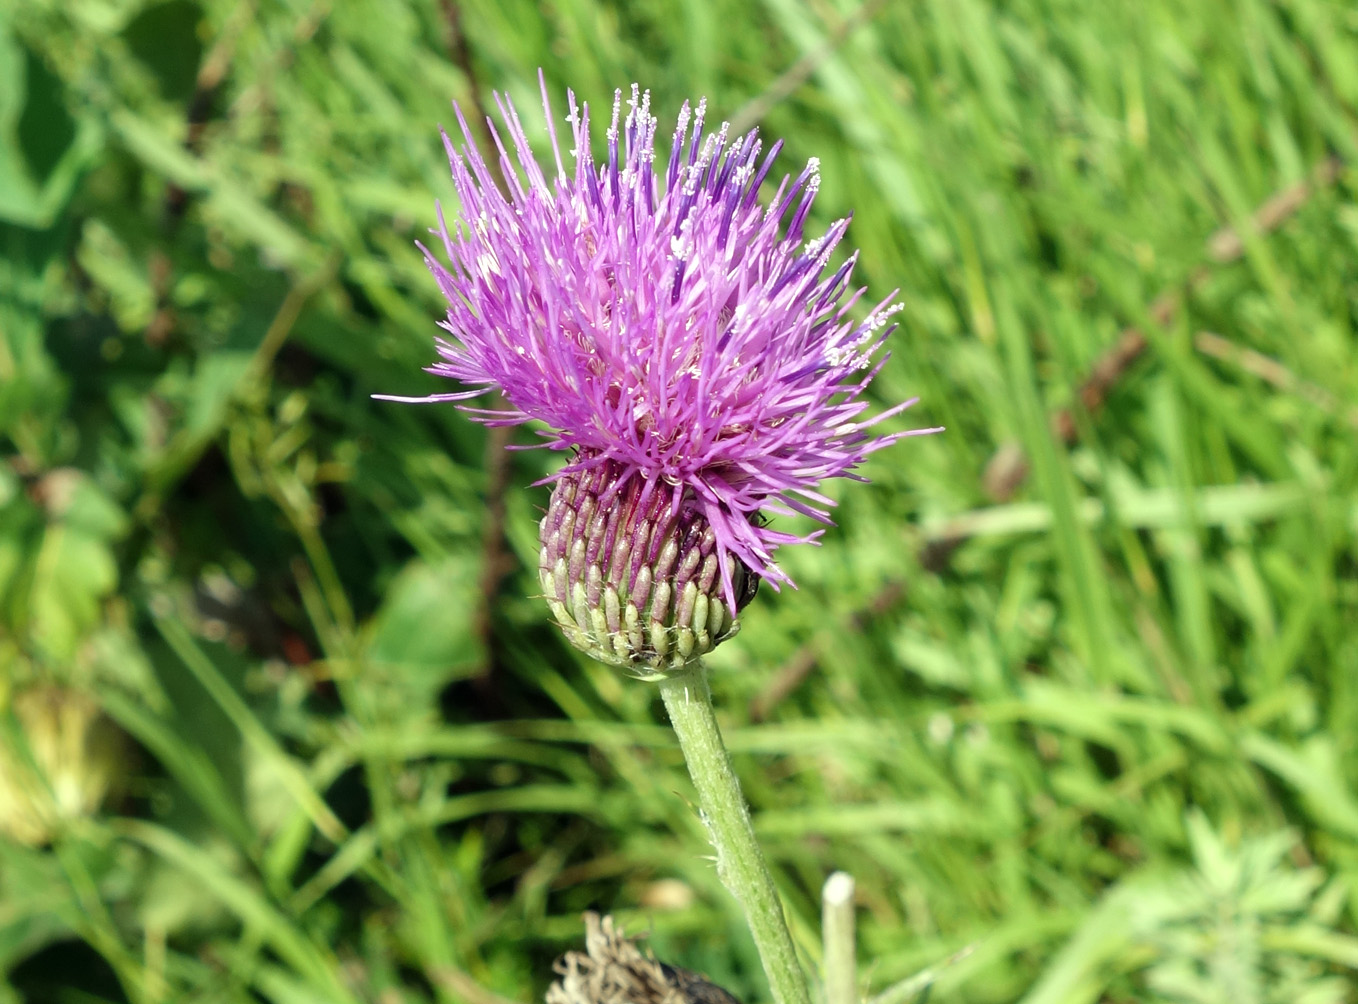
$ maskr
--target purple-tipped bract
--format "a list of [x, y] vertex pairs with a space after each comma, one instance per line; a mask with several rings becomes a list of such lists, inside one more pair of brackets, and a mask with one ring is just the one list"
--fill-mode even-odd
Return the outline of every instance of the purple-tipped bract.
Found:
[[811, 240], [803, 232], [820, 181], [815, 158], [795, 179], [784, 178], [765, 206], [758, 196], [782, 143], [764, 152], [756, 130], [732, 140], [726, 126], [704, 135], [705, 102], [681, 108], [667, 163], [655, 165], [656, 120], [635, 84], [622, 118], [623, 92], [616, 93], [603, 161], [594, 161], [588, 108], [568, 92], [571, 149], [563, 160], [544, 84], [543, 94], [553, 158], [543, 173], [513, 104], [497, 98], [516, 166], [492, 123], [506, 196], [477, 150], [460, 109], [457, 114], [466, 143], [459, 149], [444, 135], [462, 214], [451, 228], [439, 212], [444, 261], [420, 245], [449, 305], [437, 362], [429, 371], [464, 383], [465, 390], [402, 401], [463, 401], [497, 386], [513, 410], [468, 409], [488, 425], [543, 421], [550, 448], [576, 451], [559, 476], [616, 462], [618, 493], [640, 478], [642, 503], [659, 484], [675, 502], [697, 501], [716, 535], [723, 593], [735, 611], [732, 556], [774, 586], [790, 581], [772, 560], [778, 545], [813, 540], [822, 530], [800, 536], [775, 529], [757, 515], [803, 513], [827, 525], [831, 500], [815, 490], [822, 479], [849, 476], [868, 453], [921, 430], [874, 435], [871, 427], [915, 403], [911, 400], [866, 419], [863, 392], [884, 361], [873, 357], [893, 328], [894, 293], [855, 320], [850, 312], [865, 291], [849, 286], [856, 254], [831, 272], [827, 265], [849, 226], [846, 218]]

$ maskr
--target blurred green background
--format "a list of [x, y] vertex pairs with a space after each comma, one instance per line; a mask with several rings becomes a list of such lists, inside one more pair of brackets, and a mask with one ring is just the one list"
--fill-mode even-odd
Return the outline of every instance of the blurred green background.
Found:
[[874, 295], [901, 286], [905, 308], [875, 400], [923, 399], [908, 419], [948, 430], [874, 455], [821, 546], [781, 553], [800, 590], [763, 593], [712, 661], [717, 702], [799, 943], [818, 960], [818, 887], [836, 867], [857, 877], [865, 994], [934, 967], [932, 1002], [1312, 1004], [1358, 1000], [1358, 108], [1358, 7], [1324, 0], [758, 0], [472, 0], [10, 0], [0, 7], [0, 946], [1, 1002], [525, 1002], [541, 998], [554, 956], [580, 942], [582, 909], [610, 910], [668, 961], [706, 972], [753, 1004], [765, 991], [736, 907], [717, 882], [685, 774], [653, 691], [574, 654], [535, 597], [536, 522], [553, 456], [514, 451], [453, 408], [374, 403], [368, 395], [450, 390], [425, 373], [441, 301], [413, 246], [452, 194], [436, 127], [506, 91], [542, 141], [535, 72], [601, 106], [633, 79], [652, 89], [665, 135], [683, 98], [706, 95], [715, 114], [786, 139], [785, 171], [821, 157], [820, 226], [854, 210], [851, 237]]

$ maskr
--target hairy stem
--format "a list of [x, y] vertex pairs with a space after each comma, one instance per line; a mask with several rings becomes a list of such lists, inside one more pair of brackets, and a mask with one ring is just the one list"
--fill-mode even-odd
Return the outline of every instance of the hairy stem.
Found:
[[742, 906], [755, 941], [776, 1004], [811, 1004], [805, 975], [801, 970], [775, 887], [752, 828], [748, 809], [735, 776], [716, 720], [705, 670], [699, 662], [684, 671], [667, 677], [659, 685], [670, 718], [677, 735], [698, 795], [703, 817], [716, 850], [719, 878]]

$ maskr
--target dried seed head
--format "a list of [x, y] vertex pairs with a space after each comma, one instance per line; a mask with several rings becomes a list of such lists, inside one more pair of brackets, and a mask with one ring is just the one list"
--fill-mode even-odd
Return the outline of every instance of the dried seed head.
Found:
[[553, 968], [562, 978], [551, 985], [546, 994], [546, 1004], [740, 1004], [729, 992], [691, 971], [664, 964], [643, 953], [615, 927], [612, 917], [586, 913], [586, 952], [569, 952], [558, 960]]

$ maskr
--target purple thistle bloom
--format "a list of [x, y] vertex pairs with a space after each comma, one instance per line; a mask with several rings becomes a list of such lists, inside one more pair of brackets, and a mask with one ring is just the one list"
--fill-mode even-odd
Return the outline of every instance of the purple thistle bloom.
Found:
[[[802, 536], [775, 529], [761, 515], [801, 513], [829, 526], [832, 500], [815, 490], [822, 479], [849, 476], [867, 454], [924, 429], [878, 435], [871, 428], [914, 404], [913, 399], [865, 419], [863, 393], [886, 359], [873, 357], [893, 328], [894, 292], [855, 321], [850, 313], [865, 291], [849, 287], [857, 254], [831, 272], [827, 266], [849, 223], [840, 219], [822, 236], [806, 240], [803, 232], [820, 181], [815, 158], [795, 179], [784, 178], [766, 207], [757, 197], [782, 143], [764, 153], [756, 130], [732, 140], [726, 126], [704, 135], [705, 102], [681, 108], [667, 165], [655, 166], [656, 120], [635, 84], [623, 118], [621, 90], [615, 94], [605, 160], [597, 164], [591, 151], [589, 109], [568, 92], [572, 172], [564, 164], [544, 81], [542, 91], [553, 155], [550, 179], [536, 160], [513, 104], [496, 96], [517, 166], [491, 123], [508, 197], [502, 193], [457, 110], [465, 144], [459, 149], [443, 134], [462, 215], [451, 229], [438, 211], [445, 262], [420, 245], [449, 305], [433, 373], [458, 380], [467, 389], [400, 401], [464, 401], [498, 387], [514, 410], [467, 409], [488, 426], [541, 420], [549, 448], [575, 451], [569, 463], [549, 481], [587, 487], [598, 508], [664, 514], [708, 540], [701, 567], [711, 568], [732, 618], [739, 608], [747, 571], [775, 586], [790, 581], [773, 561], [778, 545], [815, 540], [823, 530]], [[626, 596], [661, 545], [631, 547], [615, 555], [616, 526], [590, 546], [590, 563], [613, 566]], [[571, 605], [568, 588], [554, 590], [558, 602]], [[591, 586], [587, 605], [593, 609], [602, 594]]]

